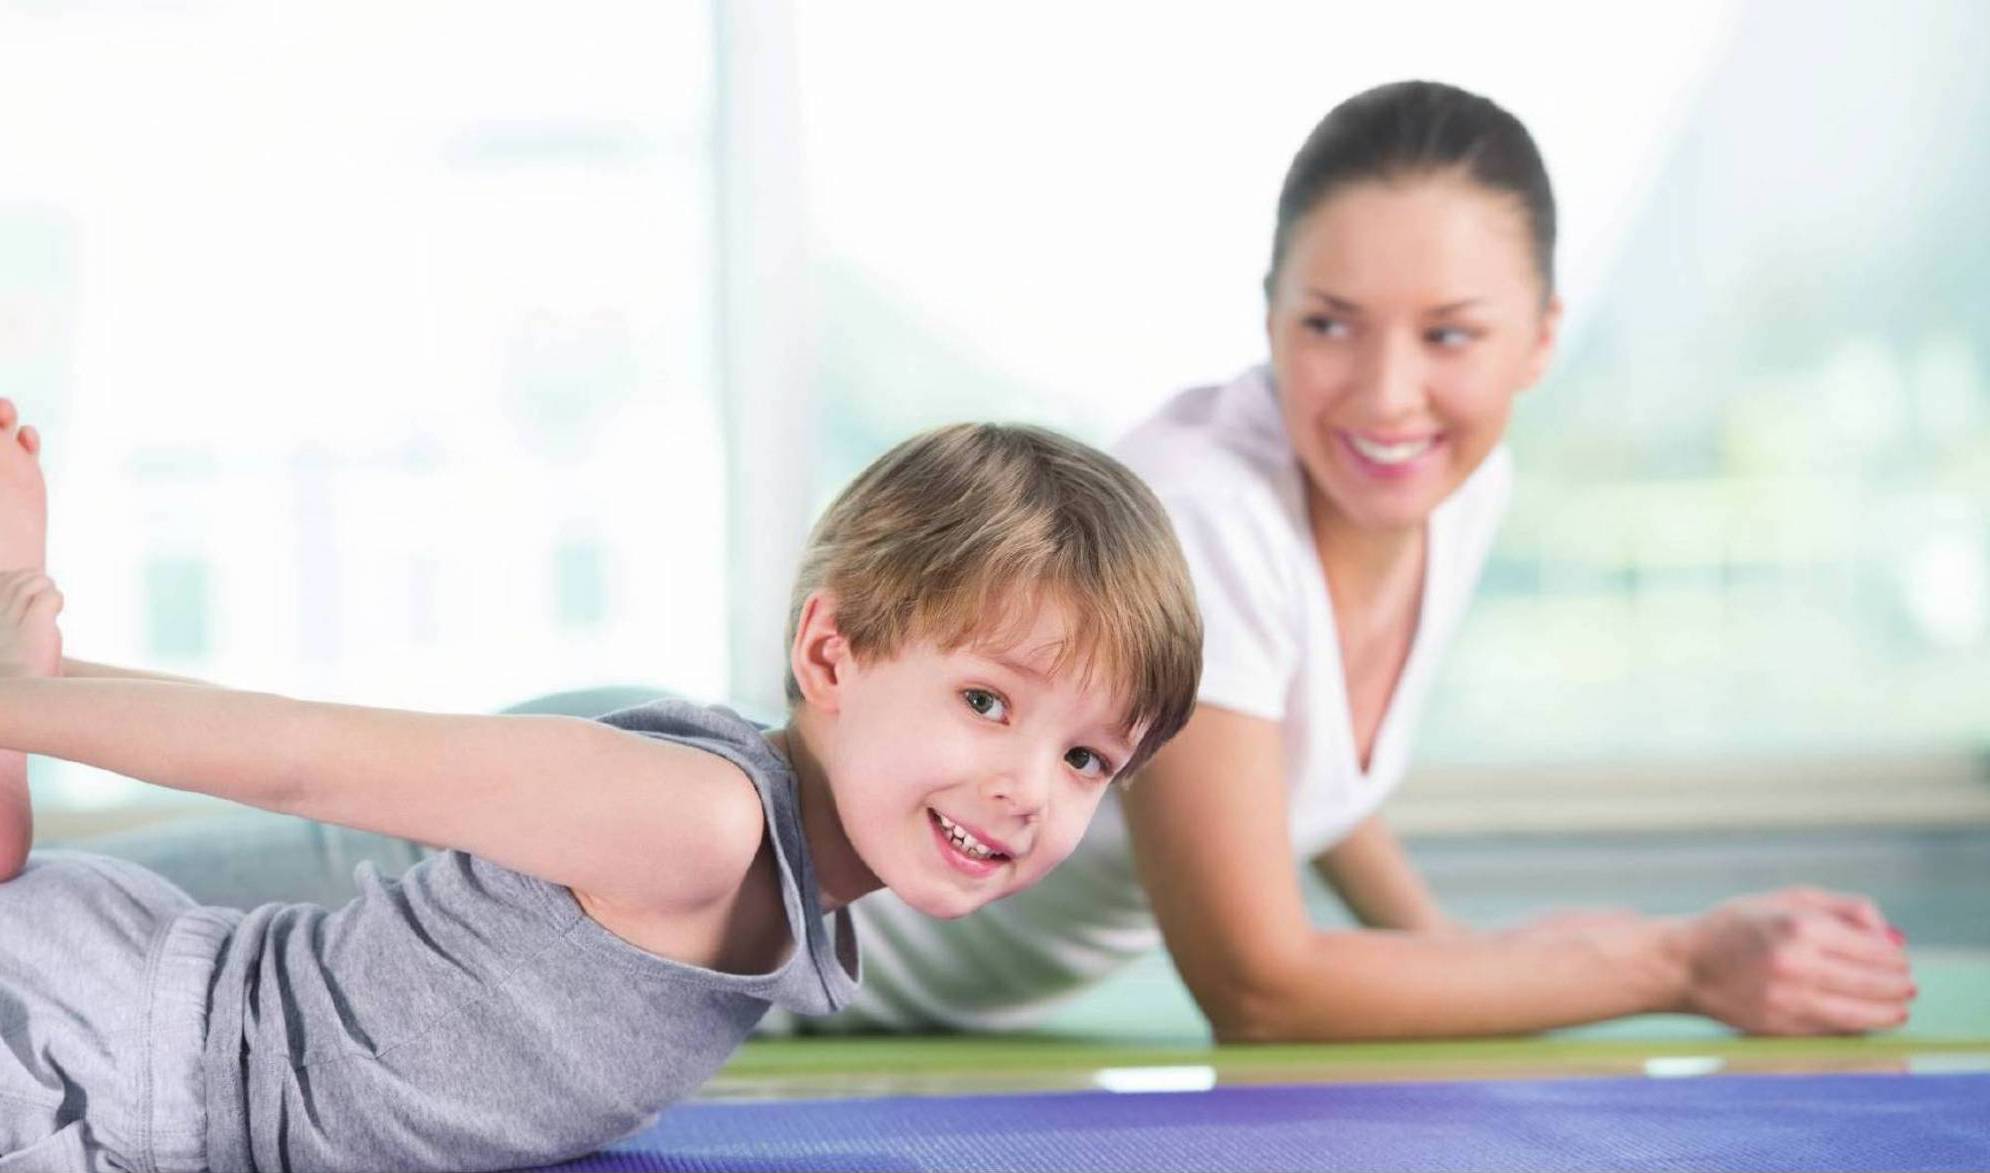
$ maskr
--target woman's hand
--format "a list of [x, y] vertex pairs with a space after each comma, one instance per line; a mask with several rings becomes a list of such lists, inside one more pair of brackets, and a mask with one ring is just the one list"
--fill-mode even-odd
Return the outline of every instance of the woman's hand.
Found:
[[1684, 1008], [1750, 1033], [1775, 1035], [1844, 1034], [1896, 1028], [1905, 1022], [1916, 991], [1901, 937], [1868, 900], [1805, 887], [1730, 900], [1680, 925], [1680, 940], [1687, 964], [1688, 984]]

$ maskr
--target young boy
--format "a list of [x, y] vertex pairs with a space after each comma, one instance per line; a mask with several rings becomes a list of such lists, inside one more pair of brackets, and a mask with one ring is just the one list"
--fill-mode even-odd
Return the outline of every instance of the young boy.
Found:
[[[202, 906], [139, 866], [80, 853], [36, 853], [0, 894], [0, 1149], [0, 1166], [42, 1169], [489, 1169], [564, 1159], [636, 1130], [715, 1071], [771, 1003], [814, 1015], [837, 1009], [852, 991], [857, 957], [844, 906], [882, 885], [933, 916], [955, 917], [1036, 882], [1071, 851], [1109, 783], [1139, 767], [1188, 717], [1200, 666], [1200, 627], [1185, 569], [1159, 504], [1124, 467], [1095, 451], [1037, 428], [959, 425], [912, 438], [870, 466], [833, 504], [812, 534], [791, 609], [789, 723], [763, 731], [726, 710], [665, 701], [602, 718], [444, 716], [305, 702], [132, 675], [54, 679], [56, 598], [38, 562], [40, 477], [11, 405], [0, 407], [0, 545], [0, 566], [17, 570], [0, 587], [0, 748], [78, 760], [151, 782], [449, 847], [393, 883], [362, 873], [359, 898], [340, 908], [269, 904], [246, 913]], [[0, 839], [26, 823], [25, 790], [0, 781]]]

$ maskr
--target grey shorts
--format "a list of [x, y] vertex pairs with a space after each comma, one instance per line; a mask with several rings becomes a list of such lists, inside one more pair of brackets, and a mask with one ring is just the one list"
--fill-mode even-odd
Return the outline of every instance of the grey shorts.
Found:
[[205, 1168], [205, 1107], [202, 1065], [209, 985], [218, 951], [239, 914], [200, 907], [166, 880], [133, 864], [85, 853], [50, 851], [33, 854], [19, 877], [0, 885], [0, 1105], [0, 1173], [118, 1170], [175, 1173]]

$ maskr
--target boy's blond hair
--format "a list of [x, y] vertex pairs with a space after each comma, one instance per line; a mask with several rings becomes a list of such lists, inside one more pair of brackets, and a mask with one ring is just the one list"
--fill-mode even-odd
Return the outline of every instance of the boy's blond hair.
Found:
[[[1027, 425], [957, 424], [928, 431], [903, 442], [870, 465], [833, 502], [814, 528], [798, 574], [786, 633], [792, 648], [804, 600], [820, 588], [835, 598], [838, 629], [860, 661], [893, 655], [910, 641], [927, 639], [946, 650], [973, 644], [998, 646], [1027, 630], [1040, 607], [1065, 607], [1072, 637], [1057, 656], [1057, 671], [1071, 664], [1124, 699], [1125, 728], [1147, 727], [1119, 776], [1126, 779], [1183, 726], [1193, 708], [1200, 673], [1202, 629], [1186, 565], [1160, 501], [1130, 469], [1101, 451], [1048, 430]], [[802, 698], [791, 672], [786, 689], [791, 705]]]

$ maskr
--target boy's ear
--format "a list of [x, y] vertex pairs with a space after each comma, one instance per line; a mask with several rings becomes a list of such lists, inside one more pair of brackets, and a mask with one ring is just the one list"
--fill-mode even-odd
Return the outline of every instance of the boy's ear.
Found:
[[805, 703], [825, 712], [834, 712], [838, 707], [840, 689], [851, 662], [850, 646], [838, 629], [835, 598], [819, 590], [810, 594], [802, 604], [791, 649], [791, 671]]

